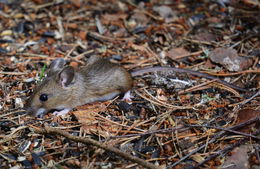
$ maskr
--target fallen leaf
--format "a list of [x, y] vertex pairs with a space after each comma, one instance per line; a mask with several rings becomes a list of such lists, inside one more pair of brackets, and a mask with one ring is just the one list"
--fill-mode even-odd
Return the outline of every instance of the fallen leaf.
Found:
[[92, 134], [94, 133], [101, 136], [106, 138], [107, 137], [112, 135], [118, 131], [119, 129], [119, 125], [117, 125], [111, 122], [104, 117], [104, 118], [99, 117], [102, 115], [98, 115], [99, 112], [103, 112], [106, 111], [107, 107], [107, 105], [106, 104], [102, 102], [103, 103], [97, 103], [89, 104], [82, 106], [78, 107], [79, 110], [77, 111], [71, 112], [75, 115], [79, 122], [80, 123], [82, 124], [82, 128], [84, 132], [88, 134]]
[[211, 61], [215, 62], [216, 63], [220, 64], [230, 71], [240, 71], [244, 69], [249, 68], [252, 64], [253, 63], [251, 59], [238, 56], [237, 52], [235, 49], [223, 48], [217, 48], [211, 52], [209, 56], [210, 56]]
[[81, 6], [81, 0], [70, 0], [70, 1], [75, 7], [80, 8]]
[[78, 28], [78, 25], [75, 23], [70, 23], [66, 24], [66, 27], [69, 28], [74, 29]]
[[82, 31], [81, 31], [78, 33], [78, 37], [82, 40], [86, 40], [86, 39], [87, 35], [86, 37], [87, 33], [88, 32]]
[[126, 14], [109, 14], [105, 13], [107, 14], [102, 15], [102, 22], [104, 25], [108, 25], [112, 23], [119, 22], [120, 20], [124, 20], [128, 17], [127, 16]]
[[248, 169], [249, 167], [249, 163], [248, 158], [249, 158], [247, 153], [250, 149], [249, 145], [243, 145], [241, 146], [236, 148], [232, 151], [232, 155], [228, 157], [227, 158], [225, 162], [223, 163], [219, 169]]
[[167, 56], [174, 60], [177, 59], [184, 57], [190, 54], [189, 53], [186, 49], [185, 49], [181, 47], [179, 48], [173, 48], [166, 53]]
[[191, 156], [192, 159], [198, 163], [202, 162], [202, 161], [206, 159], [204, 158], [199, 154], [195, 154]]
[[208, 42], [212, 41], [215, 41], [216, 40], [216, 36], [210, 33], [206, 32], [202, 32], [197, 34], [196, 34], [194, 38], [195, 39], [199, 41], [210, 41]]
[[162, 5], [163, 6], [155, 6], [154, 5], [153, 10], [158, 13], [161, 17], [165, 19], [165, 22], [169, 22], [173, 21], [173, 20], [176, 16], [176, 14], [170, 7]]
[[[258, 116], [260, 116], [260, 110], [247, 109], [243, 109], [239, 111], [238, 114], [237, 120], [236, 124], [239, 124], [247, 121]], [[256, 127], [257, 129], [257, 126], [260, 126], [260, 124], [256, 123], [258, 124], [254, 124], [247, 126], [246, 126], [243, 128], [239, 130], [239, 131], [247, 133], [250, 133], [252, 129], [252, 127]]]
[[167, 102], [168, 100], [168, 99], [165, 95], [164, 91], [162, 89], [158, 89], [157, 91], [157, 95], [156, 98], [161, 101]]
[[135, 20], [138, 24], [146, 26], [150, 20], [142, 11], [138, 10], [134, 10], [134, 13], [131, 17], [131, 19]]

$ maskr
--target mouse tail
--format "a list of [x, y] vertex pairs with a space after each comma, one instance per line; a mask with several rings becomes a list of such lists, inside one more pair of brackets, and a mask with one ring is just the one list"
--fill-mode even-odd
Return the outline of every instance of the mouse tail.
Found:
[[248, 90], [242, 88], [229, 83], [225, 81], [221, 80], [218, 78], [214, 76], [209, 75], [209, 74], [191, 70], [179, 68], [169, 67], [147, 67], [149, 68], [144, 68], [135, 70], [132, 72], [131, 73], [132, 77], [143, 75], [143, 74], [148, 73], [156, 72], [161, 71], [172, 71], [180, 73], [185, 73], [193, 75], [200, 77], [203, 77], [211, 80], [215, 80], [227, 86], [240, 91], [247, 92]]

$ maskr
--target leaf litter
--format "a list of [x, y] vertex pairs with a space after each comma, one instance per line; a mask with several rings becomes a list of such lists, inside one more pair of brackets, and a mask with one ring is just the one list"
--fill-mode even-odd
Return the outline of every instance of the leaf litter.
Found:
[[[53, 1], [37, 0], [11, 1], [0, 1], [0, 108], [1, 112], [0, 117], [0, 164], [1, 168], [128, 168], [132, 167], [143, 168], [220, 168], [224, 166], [253, 168], [259, 166], [259, 77], [259, 45], [259, 2], [250, 0], [240, 1], [115, 1], [90, 1], [68, 0]], [[39, 119], [28, 116], [22, 109], [26, 100], [44, 74], [45, 67], [53, 60], [60, 57], [65, 58], [70, 65], [76, 68], [82, 66], [91, 55], [99, 55], [123, 66], [130, 71], [143, 67], [160, 66], [169, 66], [189, 69], [207, 73], [246, 89], [246, 93], [221, 85], [217, 82], [181, 73], [156, 72], [135, 78], [132, 102], [125, 102], [117, 98], [111, 101], [88, 104], [76, 108], [69, 114], [63, 117], [55, 117], [50, 113]]]

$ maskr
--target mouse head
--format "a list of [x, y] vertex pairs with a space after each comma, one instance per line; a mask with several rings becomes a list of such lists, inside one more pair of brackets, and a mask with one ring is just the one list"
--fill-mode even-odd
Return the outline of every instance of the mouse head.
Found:
[[51, 63], [47, 72], [47, 76], [36, 88], [32, 94], [27, 101], [25, 107], [28, 113], [29, 114], [35, 116], [41, 116], [48, 112], [49, 111], [54, 109], [58, 109], [58, 110], [66, 108], [70, 108], [71, 94], [73, 87], [75, 77], [75, 73], [74, 69], [70, 66], [65, 67], [65, 63], [64, 59], [56, 59]]

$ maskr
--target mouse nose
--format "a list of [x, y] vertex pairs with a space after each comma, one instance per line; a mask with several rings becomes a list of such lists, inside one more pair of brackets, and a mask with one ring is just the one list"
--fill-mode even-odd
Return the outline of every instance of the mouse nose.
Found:
[[26, 107], [25, 109], [27, 114], [31, 116], [42, 118], [43, 116], [46, 112], [47, 111], [43, 108], [35, 109], [31, 107]]

